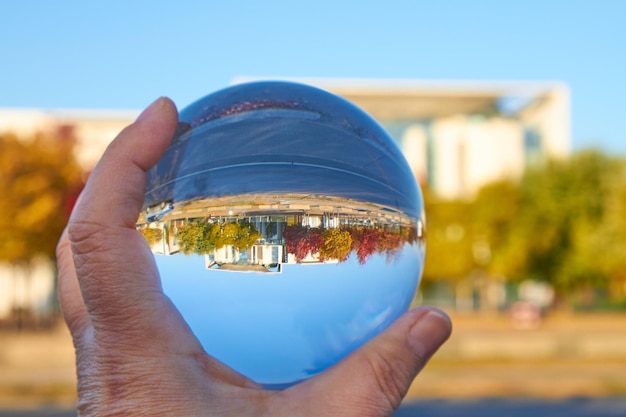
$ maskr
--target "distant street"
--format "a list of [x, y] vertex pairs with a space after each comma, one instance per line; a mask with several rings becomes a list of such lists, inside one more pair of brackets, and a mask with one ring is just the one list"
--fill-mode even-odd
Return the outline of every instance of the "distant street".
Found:
[[530, 417], [626, 417], [626, 398], [604, 399], [581, 399], [575, 398], [571, 399], [554, 401], [534, 399], [490, 399], [468, 400], [425, 400], [405, 403], [392, 417]]
[[[526, 417], [530, 416], [535, 417], [624, 417], [626, 413], [626, 398], [594, 399], [575, 399], [557, 401], [526, 399], [490, 399], [455, 401], [451, 400], [425, 400], [405, 403], [392, 417]], [[0, 411], [0, 417], [71, 417], [77, 414], [73, 411], [50, 410], [52, 411], [24, 411], [20, 412]]]

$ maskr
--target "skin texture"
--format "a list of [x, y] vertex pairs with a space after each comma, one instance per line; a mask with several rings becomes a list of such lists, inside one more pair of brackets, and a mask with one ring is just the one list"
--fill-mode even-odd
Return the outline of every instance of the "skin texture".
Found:
[[75, 345], [78, 380], [78, 411], [81, 416], [324, 416], [359, 417], [390, 416], [399, 405], [414, 378], [450, 334], [452, 325], [444, 312], [433, 308], [421, 307], [407, 312], [381, 334], [338, 364], [319, 375], [283, 391], [268, 391], [206, 354], [178, 311], [162, 291], [159, 276], [150, 249], [141, 234], [135, 230], [135, 222], [142, 205], [146, 184], [146, 170], [156, 163], [168, 145], [177, 124], [177, 110], [168, 98], [160, 98], [147, 108], [132, 125], [123, 130], [108, 148], [91, 175], [57, 247], [59, 271], [59, 293], [64, 316]]

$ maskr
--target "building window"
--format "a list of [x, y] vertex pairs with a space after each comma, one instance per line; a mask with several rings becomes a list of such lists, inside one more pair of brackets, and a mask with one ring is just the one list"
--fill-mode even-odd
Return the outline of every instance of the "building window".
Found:
[[543, 160], [542, 137], [541, 132], [535, 127], [525, 127], [524, 132], [524, 146], [525, 160], [527, 165], [533, 165], [539, 163]]

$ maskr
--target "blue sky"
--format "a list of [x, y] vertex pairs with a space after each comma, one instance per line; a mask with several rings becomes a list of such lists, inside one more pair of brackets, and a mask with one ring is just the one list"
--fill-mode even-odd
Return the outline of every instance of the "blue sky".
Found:
[[283, 272], [279, 274], [241, 273], [205, 269], [203, 256], [195, 255], [155, 256], [165, 292], [172, 300], [208, 352], [232, 367], [261, 383], [285, 383], [297, 381], [328, 367], [360, 345], [370, 336], [377, 333], [404, 312], [412, 300], [418, 277], [416, 271], [423, 258], [419, 248], [407, 245], [388, 262], [385, 255], [373, 254], [363, 266], [359, 264], [354, 253], [342, 264], [283, 264]]
[[0, 1], [0, 107], [87, 108], [142, 108], [159, 95], [171, 96], [181, 107], [228, 84], [235, 76], [300, 77], [333, 77], [476, 80], [559, 80], [568, 83], [572, 91], [573, 141], [575, 149], [592, 146], [626, 155], [626, 136], [623, 127], [626, 91], [626, 1], [528, 0], [521, 2], [485, 1], [338, 1], [202, 1], [182, 0], [166, 2], [152, 1], [43, 1]]

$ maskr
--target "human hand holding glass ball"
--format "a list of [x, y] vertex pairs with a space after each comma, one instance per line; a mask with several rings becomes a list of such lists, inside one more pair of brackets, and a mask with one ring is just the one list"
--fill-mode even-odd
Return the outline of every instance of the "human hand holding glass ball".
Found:
[[[236, 103], [219, 100], [217, 108], [203, 107], [204, 100], [182, 112], [176, 135], [176, 113], [170, 101], [160, 99], [112, 143], [88, 183], [59, 246], [60, 296], [65, 318], [76, 342], [80, 405], [85, 413], [111, 406], [112, 397], [118, 409], [141, 406], [190, 415], [286, 415], [295, 406], [306, 415], [350, 415], [355, 403], [369, 404], [355, 415], [389, 415], [405, 393], [413, 377], [450, 333], [449, 322], [440, 311], [422, 307], [400, 316], [409, 304], [418, 282], [423, 256], [423, 218], [418, 188], [404, 189], [391, 197], [388, 190], [407, 185], [392, 177], [397, 150], [377, 138], [377, 131], [358, 125], [354, 114], [337, 113], [329, 102], [322, 106], [297, 86], [281, 84], [277, 91], [255, 84], [273, 97], [266, 98], [256, 90], [252, 101], [228, 94]], [[358, 138], [370, 138], [369, 149], [358, 150]], [[281, 388], [311, 378], [283, 391], [265, 391], [260, 387]], [[221, 139], [216, 143], [195, 144], [216, 136]], [[147, 170], [161, 160], [148, 174], [148, 186], [143, 207]], [[143, 238], [150, 241], [154, 259]]]

